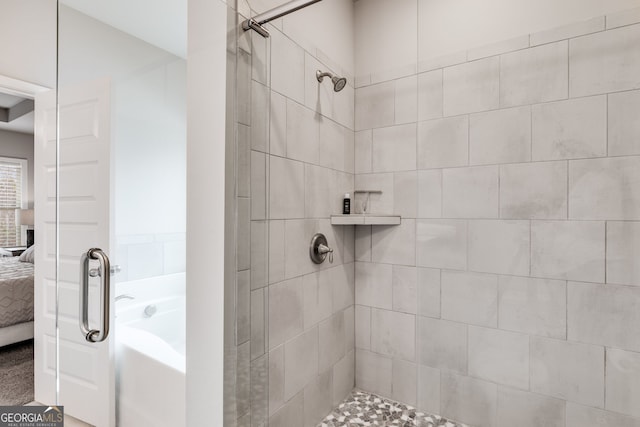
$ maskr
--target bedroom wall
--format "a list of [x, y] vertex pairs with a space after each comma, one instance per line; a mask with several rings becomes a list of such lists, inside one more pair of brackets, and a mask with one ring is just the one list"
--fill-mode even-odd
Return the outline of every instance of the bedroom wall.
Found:
[[185, 271], [186, 189], [186, 61], [178, 57], [67, 7], [61, 6], [60, 55], [60, 86], [108, 76], [112, 82], [113, 191], [116, 246], [116, 258], [112, 262], [120, 265], [122, 270], [119, 280], [126, 281]]
[[29, 179], [28, 188], [28, 203], [29, 207], [33, 207], [34, 189], [34, 173], [33, 169], [34, 153], [34, 138], [32, 134], [27, 134], [0, 130], [0, 157], [9, 157], [26, 159], [28, 163], [28, 175]]
[[4, 41], [0, 46], [0, 74], [51, 88], [55, 87], [56, 15], [56, 0], [25, 1], [21, 0], [0, 0], [0, 40]]

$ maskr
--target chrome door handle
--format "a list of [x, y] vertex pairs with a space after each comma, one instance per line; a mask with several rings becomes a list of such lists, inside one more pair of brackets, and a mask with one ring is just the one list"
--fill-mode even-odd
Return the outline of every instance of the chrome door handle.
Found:
[[89, 310], [88, 306], [89, 302], [89, 277], [96, 277], [89, 268], [89, 260], [98, 260], [100, 265], [98, 271], [111, 271], [110, 262], [108, 256], [101, 249], [93, 248], [81, 255], [80, 292], [80, 329], [86, 340], [90, 342], [102, 342], [108, 337], [110, 321], [110, 274], [97, 274], [101, 279], [100, 306], [101, 330], [91, 329], [89, 325]]
[[[89, 276], [92, 277], [100, 277], [102, 273], [102, 269], [103, 268], [99, 267], [97, 268], [93, 268], [89, 270]], [[117, 273], [121, 272], [121, 267], [118, 265], [112, 265], [110, 269], [110, 274], [113, 275], [117, 274]]]

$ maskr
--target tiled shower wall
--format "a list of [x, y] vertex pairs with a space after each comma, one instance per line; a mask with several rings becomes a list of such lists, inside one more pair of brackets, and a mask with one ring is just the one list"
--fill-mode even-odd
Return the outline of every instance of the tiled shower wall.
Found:
[[421, 64], [419, 72], [386, 81], [365, 75], [356, 91], [355, 189], [382, 190], [382, 195], [371, 198], [371, 212], [402, 214], [402, 225], [356, 228], [356, 386], [418, 406], [419, 408], [477, 426], [640, 426], [640, 111], [640, 12], [636, 10], [535, 34]]
[[[238, 372], [236, 385], [238, 425], [282, 427], [315, 426], [354, 386], [355, 347], [354, 340], [354, 227], [331, 227], [328, 217], [341, 211], [343, 193], [352, 191], [354, 178], [354, 97], [353, 76], [343, 91], [335, 94], [328, 79], [320, 85], [314, 76], [317, 69], [342, 73], [341, 68], [317, 49], [303, 47], [283, 32], [282, 22], [267, 26], [272, 36], [266, 40], [253, 31], [240, 34], [238, 51], [237, 178], [237, 318]], [[309, 258], [309, 242], [316, 232], [323, 232], [334, 251], [334, 261], [315, 266]], [[248, 17], [249, 11], [240, 5], [240, 12]]]

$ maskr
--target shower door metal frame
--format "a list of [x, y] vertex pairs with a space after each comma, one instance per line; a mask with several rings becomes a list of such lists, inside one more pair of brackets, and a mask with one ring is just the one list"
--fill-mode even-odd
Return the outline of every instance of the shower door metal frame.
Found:
[[264, 26], [264, 24], [302, 9], [319, 2], [323, 0], [293, 0], [289, 2], [246, 20], [242, 24], [242, 29], [245, 31], [252, 29], [265, 38], [269, 37], [269, 32]]

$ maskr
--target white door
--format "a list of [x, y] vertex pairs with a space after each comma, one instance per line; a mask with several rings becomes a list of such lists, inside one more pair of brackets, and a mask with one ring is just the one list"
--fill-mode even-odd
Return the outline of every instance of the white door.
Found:
[[[115, 388], [113, 327], [105, 342], [87, 342], [79, 328], [80, 257], [91, 248], [101, 248], [108, 256], [111, 248], [110, 155], [110, 81], [106, 78], [59, 89], [59, 143], [56, 148], [56, 120], [55, 95], [53, 91], [38, 96], [36, 101], [35, 202], [40, 208], [35, 211], [36, 229], [41, 230], [36, 247], [36, 264], [43, 266], [37, 270], [35, 292], [35, 399], [45, 404], [56, 402], [65, 407], [65, 413], [99, 427], [115, 427]], [[90, 278], [89, 302], [89, 322], [92, 328], [101, 329], [99, 294], [100, 277]], [[113, 304], [109, 305], [113, 324]], [[56, 303], [59, 308], [56, 323]], [[56, 367], [60, 373], [56, 379]]]

